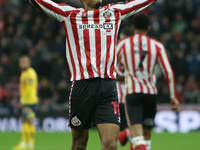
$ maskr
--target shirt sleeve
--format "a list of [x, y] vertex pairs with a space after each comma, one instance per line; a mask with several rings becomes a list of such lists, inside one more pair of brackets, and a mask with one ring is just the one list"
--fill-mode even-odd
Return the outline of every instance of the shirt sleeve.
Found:
[[127, 2], [123, 4], [116, 4], [111, 6], [111, 8], [118, 10], [121, 14], [121, 18], [124, 19], [130, 16], [135, 14], [140, 11], [146, 8], [152, 4], [156, 1], [158, 0], [127, 0]]
[[77, 9], [75, 8], [65, 4], [58, 4], [50, 0], [29, 0], [31, 3], [39, 9], [46, 13], [49, 16], [61, 22], [67, 17], [68, 17], [71, 12]]
[[169, 62], [169, 60], [166, 54], [164, 46], [161, 43], [160, 45], [161, 49], [158, 55], [158, 61], [161, 67], [165, 77], [165, 79], [167, 83], [170, 94], [170, 98], [174, 98], [176, 97], [175, 82], [174, 74], [171, 66]]
[[122, 40], [120, 40], [117, 45], [116, 50], [117, 58], [117, 62], [116, 71], [119, 76], [125, 76], [124, 71], [124, 65], [122, 59], [122, 53], [124, 45], [124, 41]]

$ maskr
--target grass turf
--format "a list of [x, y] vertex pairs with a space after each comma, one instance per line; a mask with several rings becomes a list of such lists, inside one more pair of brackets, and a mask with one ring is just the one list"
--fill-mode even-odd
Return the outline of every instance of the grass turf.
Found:
[[[167, 133], [157, 134], [153, 133], [152, 138], [152, 150], [200, 150], [200, 135], [199, 131], [195, 131], [197, 132], [191, 132], [187, 134], [182, 134], [178, 133], [174, 134]], [[69, 133], [51, 133], [37, 132], [35, 137], [36, 141], [36, 146], [35, 150], [70, 150], [71, 144], [71, 134]], [[0, 150], [11, 150], [13, 146], [17, 145], [20, 139], [20, 133], [6, 132], [8, 133], [0, 133]], [[97, 131], [95, 130], [91, 130], [90, 133], [87, 150], [99, 150], [101, 149], [100, 142]], [[129, 150], [129, 144], [128, 144], [124, 147], [118, 147], [118, 150]]]

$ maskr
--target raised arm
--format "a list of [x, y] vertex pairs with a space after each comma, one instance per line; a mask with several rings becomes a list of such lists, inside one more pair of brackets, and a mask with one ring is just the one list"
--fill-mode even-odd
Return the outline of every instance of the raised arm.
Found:
[[67, 17], [68, 17], [71, 12], [77, 9], [68, 5], [62, 4], [58, 4], [50, 0], [29, 0], [31, 3], [39, 9], [46, 13], [49, 16], [61, 22]]
[[142, 10], [146, 8], [152, 4], [156, 1], [158, 0], [127, 0], [127, 2], [123, 4], [116, 4], [110, 7], [118, 10], [119, 10], [121, 14], [122, 19], [124, 19]]

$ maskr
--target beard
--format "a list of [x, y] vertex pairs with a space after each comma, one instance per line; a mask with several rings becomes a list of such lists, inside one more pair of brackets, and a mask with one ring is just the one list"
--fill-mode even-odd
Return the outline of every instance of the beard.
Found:
[[95, 9], [97, 9], [102, 6], [102, 2], [100, 1], [98, 1], [95, 5]]

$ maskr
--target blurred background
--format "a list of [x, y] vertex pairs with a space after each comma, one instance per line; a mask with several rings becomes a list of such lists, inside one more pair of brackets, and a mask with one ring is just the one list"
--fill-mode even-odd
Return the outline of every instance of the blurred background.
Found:
[[[36, 71], [39, 77], [39, 81], [38, 94], [40, 101], [37, 107], [37, 116], [35, 123], [38, 129], [42, 129], [46, 131], [65, 131], [69, 130], [67, 126], [68, 108], [68, 99], [71, 86], [69, 79], [69, 73], [65, 57], [65, 41], [66, 39], [64, 30], [61, 24], [32, 6], [28, 0], [0, 0], [0, 131], [16, 131], [20, 130], [18, 117], [19, 113], [18, 105], [19, 97], [19, 82], [20, 70], [18, 64], [19, 57], [24, 54], [31, 56], [32, 66]], [[159, 67], [156, 67], [155, 73], [157, 76], [158, 100], [158, 113], [155, 121], [156, 125], [155, 132], [162, 132], [166, 130], [170, 132], [178, 132], [176, 131], [186, 132], [200, 128], [200, 37], [200, 0], [158, 0], [156, 3], [142, 12], [150, 16], [152, 27], [149, 36], [161, 41], [165, 47], [171, 64], [175, 74], [176, 82], [177, 97], [181, 104], [179, 112], [175, 113], [170, 110], [170, 101], [168, 89], [163, 76], [162, 72]], [[80, 0], [55, 0], [55, 2], [65, 3], [77, 7], [83, 7]], [[133, 17], [130, 17], [122, 22], [121, 29], [131, 25], [131, 21]], [[104, 0], [104, 4], [115, 2], [120, 0]], [[183, 122], [182, 126], [179, 122]]]

